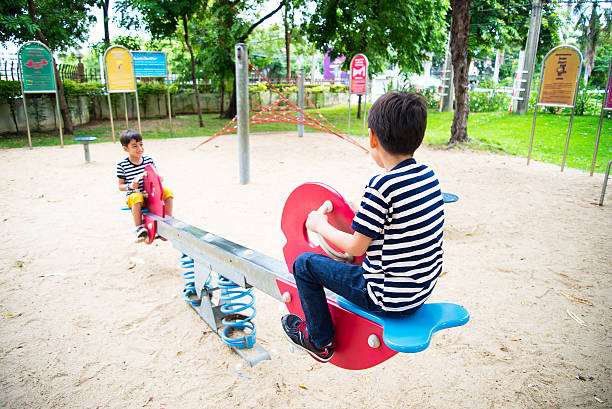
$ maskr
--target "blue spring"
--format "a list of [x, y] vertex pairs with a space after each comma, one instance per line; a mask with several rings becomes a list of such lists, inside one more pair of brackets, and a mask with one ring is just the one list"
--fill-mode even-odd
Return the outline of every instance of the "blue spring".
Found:
[[[225, 326], [221, 336], [224, 342], [228, 345], [239, 349], [252, 348], [255, 343], [256, 335], [256, 330], [255, 325], [252, 321], [256, 314], [256, 309], [254, 306], [255, 297], [252, 293], [254, 287], [245, 290], [230, 280], [219, 274], [218, 281], [218, 285], [221, 290], [220, 298], [220, 302], [224, 302], [220, 310], [227, 316], [223, 318], [222, 322]], [[230, 335], [236, 330], [249, 331], [242, 338], [230, 338]], [[248, 302], [242, 302], [236, 301], [244, 297], [248, 297]]]
[[[201, 299], [190, 298], [198, 295], [195, 288], [195, 281], [194, 260], [184, 253], [180, 258], [181, 266], [182, 268], [188, 270], [182, 273], [182, 277], [186, 280], [183, 291], [185, 301], [193, 306], [200, 306], [201, 302]], [[209, 276], [208, 279], [204, 285], [206, 288], [210, 284], [211, 276]]]

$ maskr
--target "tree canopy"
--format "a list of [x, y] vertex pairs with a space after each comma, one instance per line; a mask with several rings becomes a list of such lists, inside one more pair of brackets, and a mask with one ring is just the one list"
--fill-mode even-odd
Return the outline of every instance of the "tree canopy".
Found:
[[306, 32], [309, 40], [323, 53], [328, 52], [332, 59], [343, 55], [347, 57], [342, 69], [347, 70], [352, 56], [358, 53], [366, 54], [371, 64], [371, 73], [381, 72], [391, 63], [416, 73], [422, 73], [422, 62], [429, 60], [428, 54], [442, 51], [448, 35], [448, 25], [445, 19], [448, 8], [448, 2], [443, 0], [401, 0], [391, 1], [324, 0], [316, 2], [316, 8], [306, 26]]

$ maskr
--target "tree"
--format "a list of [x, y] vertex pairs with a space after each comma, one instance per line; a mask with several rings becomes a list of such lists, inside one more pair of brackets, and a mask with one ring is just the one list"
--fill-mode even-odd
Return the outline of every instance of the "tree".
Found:
[[234, 60], [234, 46], [238, 43], [245, 43], [253, 31], [265, 21], [278, 12], [285, 4], [285, 0], [281, 0], [277, 7], [265, 15], [261, 16], [257, 13], [252, 12], [253, 2], [247, 1], [225, 0], [218, 0], [211, 4], [205, 17], [197, 23], [199, 25], [198, 32], [201, 36], [198, 41], [202, 50], [206, 50], [203, 59], [203, 70], [211, 75], [215, 74], [223, 79], [222, 83], [232, 81], [234, 85], [232, 91], [229, 107], [220, 117], [230, 119], [236, 115], [235, 65]]
[[[527, 36], [529, 17], [531, 6], [520, 0], [508, 0], [502, 4], [495, 0], [482, 0], [472, 7], [469, 1], [451, 0], [451, 35], [450, 47], [454, 73], [453, 82], [455, 90], [455, 108], [450, 138], [448, 144], [452, 145], [465, 142], [468, 138], [467, 127], [469, 112], [469, 83], [468, 72], [471, 61], [476, 57], [484, 58], [492, 53], [494, 49], [503, 49], [515, 46], [523, 47]], [[552, 46], [558, 44], [559, 37], [558, 32], [561, 24], [555, 4], [545, 4], [543, 11], [544, 17], [539, 41], [538, 56], [544, 56]]]
[[132, 13], [134, 9], [141, 13], [143, 18], [143, 23], [154, 38], [167, 38], [173, 36], [177, 31], [179, 24], [183, 31], [184, 41], [190, 55], [191, 65], [191, 78], [194, 91], [199, 122], [199, 126], [204, 127], [199, 97], [199, 93], [196, 75], [196, 66], [194, 54], [189, 35], [189, 21], [193, 16], [206, 10], [207, 4], [207, 0], [199, 1], [194, 2], [190, 0], [121, 0], [117, 5], [117, 9], [121, 14], [121, 24], [125, 27], [140, 26], [139, 18]]
[[447, 30], [447, 25], [444, 19], [448, 5], [444, 0], [399, 0], [392, 2], [348, 0], [323, 0], [316, 2], [316, 8], [312, 14], [306, 28], [308, 38], [322, 54], [328, 53], [331, 60], [341, 56], [347, 56], [341, 69], [348, 71], [352, 56], [359, 53], [365, 54], [370, 62], [370, 76], [380, 72], [390, 64], [396, 64], [401, 68], [414, 73], [422, 73], [422, 63], [429, 59], [428, 54], [443, 51]]
[[[584, 81], [586, 85], [594, 67], [594, 61], [598, 50], [602, 45], [609, 44], [611, 39], [612, 11], [608, 8], [601, 8], [601, 14], [598, 8], [598, 1], [575, 0], [572, 12], [577, 18], [576, 27], [579, 32], [578, 42], [583, 53], [584, 65]], [[603, 23], [602, 18], [605, 20]]]
[[468, 45], [470, 33], [470, 0], [451, 0], [451, 7], [452, 13], [450, 39], [451, 58], [453, 69], [453, 83], [455, 91], [455, 108], [451, 130], [451, 137], [448, 143], [453, 144], [462, 143], [467, 141], [467, 126], [469, 111], [469, 97], [468, 90], [469, 82], [468, 73], [469, 69], [468, 52]]
[[[0, 41], [9, 41], [22, 42], [32, 40], [37, 40], [48, 46], [53, 53], [65, 50], [76, 45], [87, 37], [88, 27], [94, 20], [94, 16], [88, 16], [88, 8], [94, 5], [95, 0], [75, 0], [68, 2], [61, 0], [35, 0], [30, 0], [26, 2], [10, 0], [0, 0]], [[66, 134], [74, 134], [74, 128], [64, 93], [63, 82], [56, 67], [55, 74], [58, 100]]]

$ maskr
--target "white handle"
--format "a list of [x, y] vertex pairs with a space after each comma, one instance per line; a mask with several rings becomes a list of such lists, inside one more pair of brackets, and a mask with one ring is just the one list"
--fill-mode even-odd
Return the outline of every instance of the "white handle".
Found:
[[[318, 233], [313, 232], [317, 238], [319, 242], [319, 246], [332, 258], [338, 261], [352, 263], [355, 257], [347, 253], [338, 252], [331, 247], [323, 237], [323, 236]], [[333, 205], [330, 200], [326, 200], [320, 207], [318, 211], [324, 214], [329, 213], [333, 211]]]

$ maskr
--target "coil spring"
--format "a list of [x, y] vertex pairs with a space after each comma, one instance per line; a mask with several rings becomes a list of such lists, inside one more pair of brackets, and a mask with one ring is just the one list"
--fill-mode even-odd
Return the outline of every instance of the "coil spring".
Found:
[[[181, 266], [182, 268], [188, 270], [183, 272], [182, 277], [186, 280], [183, 291], [185, 301], [193, 306], [200, 306], [201, 302], [201, 299], [193, 298], [191, 297], [196, 297], [197, 293], [195, 287], [195, 282], [194, 259], [183, 253], [180, 258]], [[204, 286], [207, 288], [211, 281], [211, 276], [209, 276]]]
[[[218, 279], [218, 286], [221, 290], [220, 301], [224, 302], [220, 310], [226, 315], [221, 322], [226, 326], [220, 336], [226, 344], [239, 349], [252, 348], [255, 343], [256, 335], [256, 330], [255, 325], [252, 321], [256, 314], [256, 309], [254, 306], [255, 297], [252, 293], [254, 287], [245, 290], [235, 283], [219, 274]], [[245, 331], [245, 336], [238, 338], [230, 338], [230, 335], [237, 330]], [[244, 297], [251, 299], [247, 302], [242, 302], [236, 301]]]

